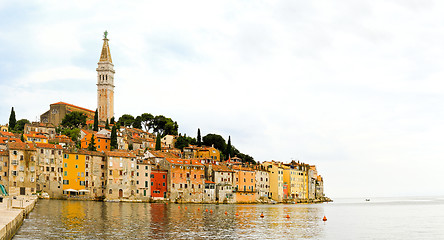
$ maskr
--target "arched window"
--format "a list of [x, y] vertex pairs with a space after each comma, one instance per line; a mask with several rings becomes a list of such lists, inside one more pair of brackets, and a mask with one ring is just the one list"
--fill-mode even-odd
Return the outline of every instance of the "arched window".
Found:
[[112, 194], [112, 189], [109, 189], [109, 194]]

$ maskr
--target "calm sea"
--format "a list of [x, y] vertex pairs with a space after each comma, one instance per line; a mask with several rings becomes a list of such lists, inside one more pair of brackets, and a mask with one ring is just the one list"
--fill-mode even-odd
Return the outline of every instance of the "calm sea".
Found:
[[[428, 198], [375, 198], [368, 202], [363, 199], [334, 199], [335, 203], [311, 204], [242, 205], [184, 204], [114, 203], [77, 201], [40, 200], [33, 211], [25, 221], [13, 239], [174, 239], [404, 239], [444, 239], [444, 197], [430, 197]], [[327, 216], [327, 222], [322, 221], [323, 216]], [[259, 217], [263, 212], [264, 218]], [[290, 218], [286, 218], [287, 213]]]

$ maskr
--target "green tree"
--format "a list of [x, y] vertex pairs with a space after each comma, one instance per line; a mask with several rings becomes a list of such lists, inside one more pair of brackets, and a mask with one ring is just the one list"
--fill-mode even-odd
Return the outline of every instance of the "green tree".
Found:
[[110, 124], [115, 124], [115, 118], [113, 116], [110, 121]]
[[152, 114], [148, 113], [144, 113], [140, 116], [141, 118], [141, 124], [144, 130], [148, 132], [152, 127], [152, 124], [154, 117]]
[[157, 135], [156, 140], [155, 150], [161, 150], [161, 137], [158, 133]]
[[109, 130], [110, 128], [109, 122], [107, 118], [106, 120], [105, 129]]
[[96, 109], [94, 117], [94, 122], [93, 129], [94, 131], [98, 131], [98, 123], [99, 125], [98, 118], [98, 110]]
[[202, 142], [200, 128], [198, 128], [197, 137], [197, 146], [200, 147], [202, 146]]
[[88, 150], [91, 151], [96, 151], [95, 140], [94, 138], [94, 134], [92, 134], [89, 145], [88, 146]]
[[71, 138], [72, 141], [77, 142], [79, 141], [80, 135], [80, 130], [79, 128], [75, 128], [71, 129], [67, 128], [61, 131], [62, 134], [67, 136]]
[[25, 135], [21, 134], [21, 141], [24, 142], [25, 142], [24, 136]]
[[230, 157], [232, 152], [231, 139], [230, 135], [229, 137], [226, 149], [225, 156]]
[[9, 119], [9, 127], [8, 125], [9, 131], [13, 131], [15, 127], [16, 123], [16, 117], [15, 112], [13, 107], [12, 107]]
[[215, 134], [208, 134], [202, 138], [203, 141], [203, 145], [208, 146], [212, 146], [213, 144], [215, 148], [222, 152], [224, 152], [226, 149], [226, 143], [223, 137], [219, 135]]
[[125, 114], [123, 115], [119, 118], [118, 123], [119, 123], [123, 126], [127, 127], [131, 127], [133, 125], [134, 121], [135, 120], [133, 116], [128, 114]]
[[131, 142], [128, 146], [128, 150], [133, 150], [133, 144]]
[[117, 127], [115, 126], [113, 126], [111, 132], [110, 140], [110, 144], [111, 150], [118, 149], [117, 134]]
[[141, 116], [137, 116], [134, 120], [132, 127], [133, 125], [133, 128], [142, 129], [142, 120]]
[[17, 121], [14, 128], [14, 132], [21, 133], [25, 132], [24, 131], [25, 124], [29, 124], [30, 122], [29, 120], [25, 119], [21, 119]]
[[80, 125], [85, 126], [87, 117], [86, 115], [80, 112], [74, 111], [75, 112], [68, 113], [63, 119], [61, 123], [62, 126], [69, 128], [78, 128]]

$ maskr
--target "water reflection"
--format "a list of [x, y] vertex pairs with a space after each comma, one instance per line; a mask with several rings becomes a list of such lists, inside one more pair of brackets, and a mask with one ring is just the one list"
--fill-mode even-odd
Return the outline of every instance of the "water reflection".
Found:
[[[322, 205], [248, 205], [174, 204], [122, 203], [87, 202], [78, 201], [40, 200], [36, 207], [17, 234], [14, 239], [114, 239], [136, 238], [141, 239], [253, 239], [286, 239], [305, 238], [318, 239], [323, 236], [324, 226], [321, 220], [324, 214]], [[260, 217], [262, 212], [265, 217]], [[284, 218], [288, 214], [290, 218]]]

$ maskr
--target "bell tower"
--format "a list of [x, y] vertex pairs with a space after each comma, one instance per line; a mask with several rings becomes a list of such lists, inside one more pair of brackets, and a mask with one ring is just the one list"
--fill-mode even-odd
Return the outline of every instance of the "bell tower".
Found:
[[105, 122], [108, 118], [108, 122], [114, 115], [114, 72], [115, 74], [114, 68], [112, 61], [108, 42], [109, 40], [107, 37], [108, 33], [106, 30], [104, 33], [103, 45], [98, 66], [96, 70], [98, 75], [97, 76], [97, 95], [98, 103], [97, 107], [98, 111], [98, 120]]

